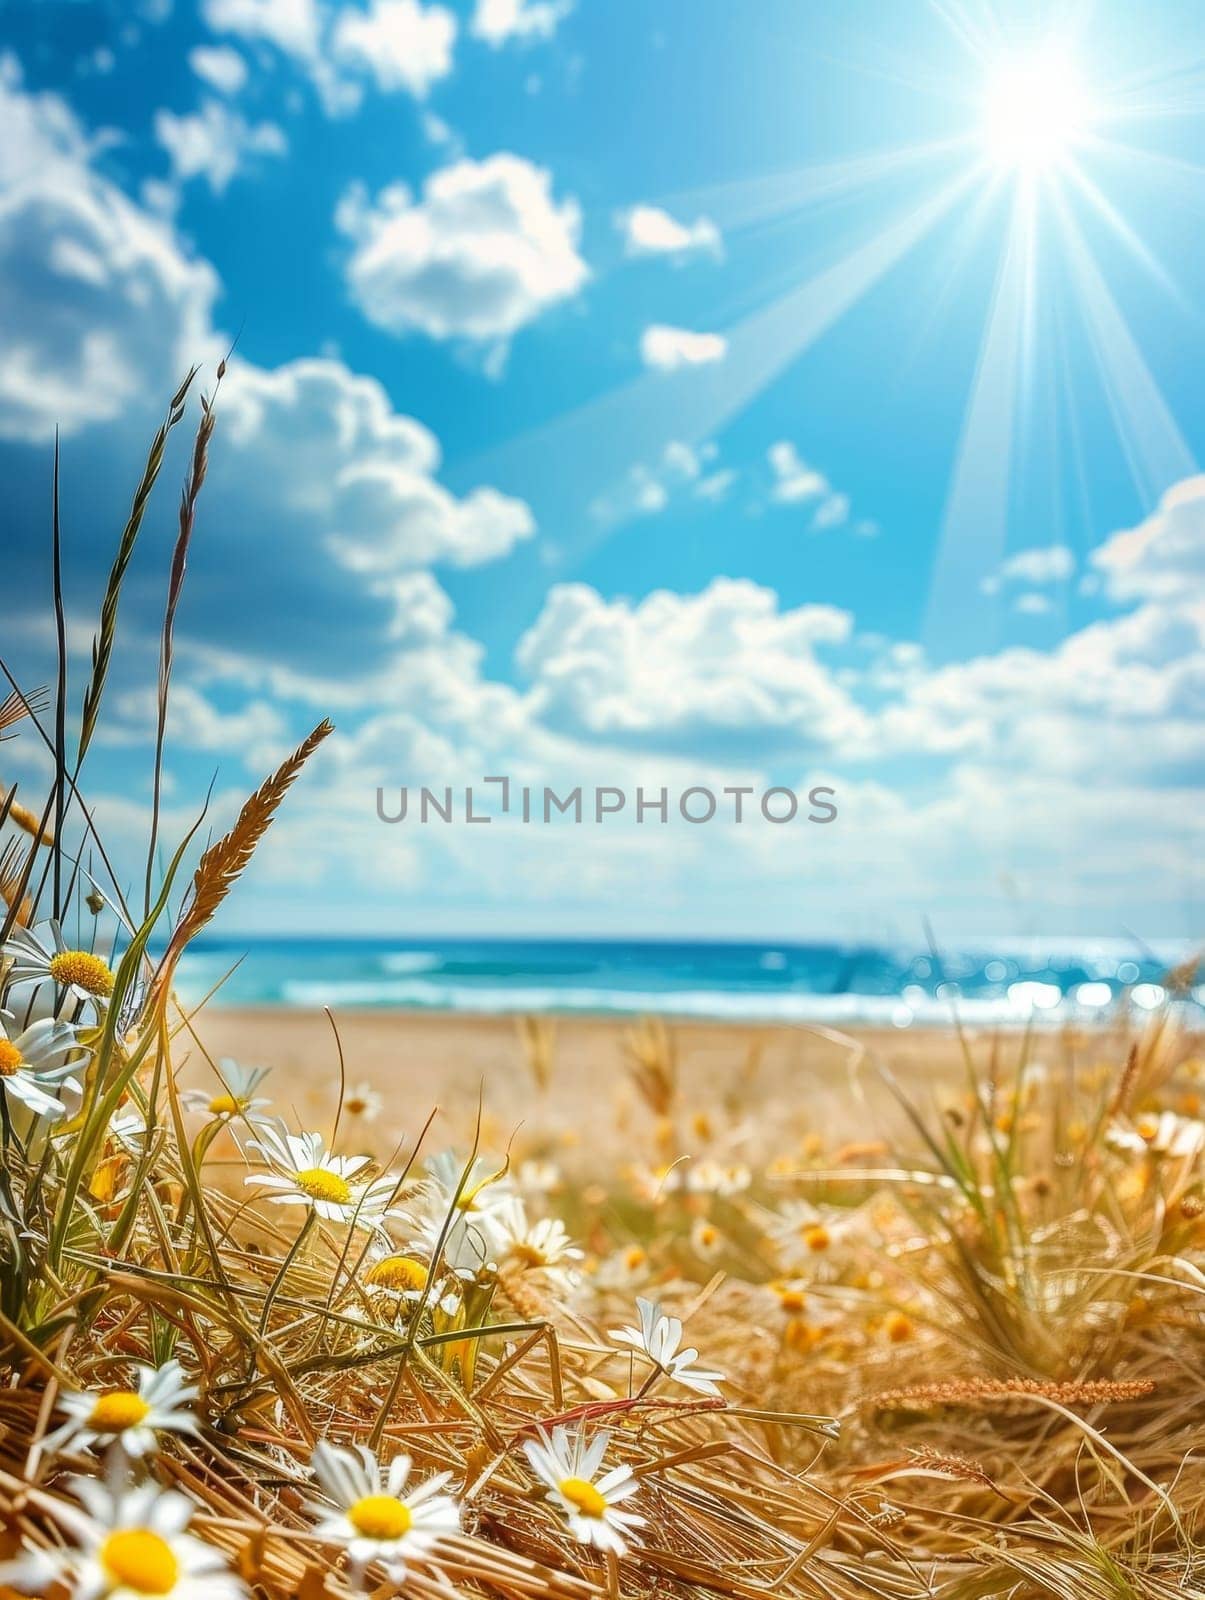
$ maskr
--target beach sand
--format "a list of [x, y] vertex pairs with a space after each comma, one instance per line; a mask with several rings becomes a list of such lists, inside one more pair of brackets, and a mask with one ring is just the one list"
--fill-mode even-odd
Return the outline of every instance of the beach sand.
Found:
[[[376, 1010], [348, 1012], [336, 1018], [349, 1086], [369, 1082], [385, 1103], [371, 1123], [343, 1124], [339, 1146], [385, 1153], [399, 1140], [413, 1137], [431, 1110], [439, 1107], [434, 1146], [469, 1138], [481, 1096], [486, 1144], [500, 1150], [522, 1124], [515, 1147], [519, 1155], [557, 1153], [581, 1172], [613, 1161], [634, 1128], [647, 1129], [651, 1119], [635, 1090], [631, 1070], [632, 1019], [557, 1018], [553, 1024], [552, 1068], [546, 1092], [537, 1088], [515, 1017], [473, 1016]], [[953, 1031], [867, 1029], [840, 1033], [818, 1027], [688, 1021], [666, 1025], [677, 1063], [680, 1126], [687, 1130], [704, 1117], [726, 1148], [745, 1157], [781, 1152], [797, 1141], [820, 1135], [828, 1149], [850, 1146], [855, 1160], [859, 1140], [902, 1125], [877, 1065], [882, 1062], [911, 1096], [928, 1103], [935, 1092], [956, 1093], [963, 1073], [959, 1043]], [[321, 1011], [207, 1008], [196, 1032], [209, 1055], [274, 1069], [266, 1089], [280, 1110], [293, 1109], [304, 1125], [329, 1131], [339, 1091], [339, 1050], [331, 1023]], [[186, 1082], [214, 1082], [195, 1046], [183, 1075]], [[1003, 1037], [1004, 1051], [1021, 1049], [1020, 1034]]]

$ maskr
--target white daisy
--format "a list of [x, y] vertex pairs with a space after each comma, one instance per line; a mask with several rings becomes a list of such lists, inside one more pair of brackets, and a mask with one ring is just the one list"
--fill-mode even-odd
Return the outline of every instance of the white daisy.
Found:
[[722, 1380], [724, 1375], [720, 1372], [694, 1368], [699, 1353], [696, 1348], [679, 1349], [683, 1334], [683, 1325], [680, 1319], [662, 1314], [657, 1303], [638, 1296], [636, 1303], [640, 1326], [611, 1330], [611, 1337], [618, 1343], [629, 1345], [648, 1357], [664, 1375], [694, 1391], [711, 1396], [720, 1395], [715, 1380]]
[[269, 1198], [276, 1203], [305, 1205], [324, 1220], [351, 1224], [368, 1229], [380, 1229], [387, 1214], [396, 1184], [388, 1174], [369, 1181], [353, 1182], [372, 1164], [369, 1156], [342, 1157], [327, 1153], [322, 1136], [317, 1133], [291, 1134], [278, 1122], [266, 1122], [258, 1128], [260, 1138], [247, 1141], [249, 1149], [259, 1151], [272, 1170], [268, 1173], [250, 1173], [244, 1181], [275, 1191]]
[[196, 1433], [197, 1421], [186, 1403], [195, 1399], [199, 1390], [186, 1382], [179, 1362], [173, 1358], [160, 1367], [139, 1367], [137, 1389], [117, 1388], [88, 1391], [65, 1391], [59, 1395], [58, 1408], [69, 1420], [44, 1440], [47, 1450], [59, 1451], [71, 1446], [85, 1448], [119, 1443], [129, 1457], [140, 1457], [155, 1450], [158, 1432]]
[[22, 1031], [18, 1031], [16, 1021], [10, 1012], [0, 1010], [0, 1090], [25, 1106], [36, 1115], [56, 1120], [63, 1115], [65, 1107], [59, 1096], [63, 1090], [80, 1094], [80, 1085], [73, 1075], [79, 1066], [78, 1062], [64, 1062], [63, 1057], [79, 1049], [77, 1031], [71, 1024], [51, 1018], [36, 1021]]
[[688, 1192], [702, 1194], [713, 1194], [726, 1197], [739, 1193], [748, 1188], [751, 1181], [751, 1174], [747, 1166], [739, 1163], [723, 1163], [711, 1157], [706, 1157], [684, 1165], [684, 1185]]
[[237, 1119], [254, 1124], [262, 1125], [272, 1120], [263, 1111], [271, 1102], [267, 1097], [256, 1097], [255, 1091], [268, 1073], [268, 1068], [244, 1068], [231, 1059], [223, 1059], [216, 1070], [220, 1086], [217, 1093], [211, 1094], [203, 1089], [190, 1089], [181, 1094], [181, 1102], [187, 1109], [204, 1113], [216, 1120], [229, 1121]]
[[367, 1080], [363, 1080], [348, 1088], [343, 1100], [343, 1111], [362, 1122], [374, 1121], [384, 1107], [384, 1098]]
[[1194, 1159], [1205, 1150], [1205, 1122], [1180, 1116], [1170, 1110], [1159, 1113], [1140, 1114], [1135, 1118], [1132, 1126], [1118, 1122], [1112, 1123], [1106, 1132], [1106, 1142], [1117, 1151], [1132, 1154], [1150, 1154], [1174, 1158]]
[[448, 1211], [446, 1207], [406, 1215], [405, 1219], [414, 1246], [427, 1260], [433, 1260], [438, 1251], [440, 1266], [462, 1279], [471, 1280], [489, 1276], [497, 1270], [498, 1235], [492, 1221], [495, 1211], [479, 1212]]
[[44, 1593], [51, 1587], [69, 1594], [72, 1600], [246, 1600], [247, 1588], [228, 1569], [220, 1551], [185, 1531], [196, 1509], [183, 1494], [162, 1490], [152, 1481], [132, 1488], [106, 1484], [93, 1478], [76, 1478], [70, 1484], [84, 1509], [63, 1505], [57, 1517], [74, 1538], [73, 1547], [39, 1551], [0, 1569], [0, 1582], [9, 1582], [28, 1592]]
[[718, 1256], [724, 1246], [724, 1238], [721, 1231], [714, 1222], [704, 1217], [698, 1217], [692, 1225], [690, 1239], [692, 1249], [702, 1260], [709, 1261]]
[[832, 1208], [822, 1210], [801, 1199], [786, 1203], [779, 1214], [771, 1220], [768, 1230], [784, 1261], [793, 1268], [820, 1279], [835, 1276], [840, 1269], [840, 1246], [847, 1241], [857, 1225], [856, 1213]]
[[447, 1287], [449, 1279], [436, 1286], [428, 1296], [430, 1269], [418, 1254], [379, 1247], [370, 1254], [361, 1274], [361, 1282], [378, 1312], [385, 1310], [395, 1321], [426, 1298], [448, 1316], [455, 1315], [460, 1305], [459, 1294]]
[[524, 1195], [553, 1195], [563, 1187], [562, 1173], [556, 1163], [550, 1160], [533, 1158], [521, 1163], [516, 1174], [516, 1185]]
[[616, 1290], [631, 1290], [646, 1283], [652, 1274], [652, 1265], [647, 1250], [639, 1244], [634, 1243], [615, 1251], [601, 1261], [597, 1269], [596, 1277], [599, 1287]]
[[446, 1150], [432, 1157], [425, 1163], [428, 1178], [419, 1188], [428, 1209], [444, 1214], [454, 1206], [467, 1215], [486, 1214], [505, 1202], [514, 1192], [513, 1185], [506, 1175], [505, 1164], [499, 1166], [487, 1158], [477, 1157], [466, 1172], [464, 1163], [453, 1150]]
[[679, 1160], [672, 1164], [658, 1167], [650, 1167], [638, 1164], [628, 1169], [628, 1176], [635, 1194], [645, 1204], [657, 1206], [668, 1198], [685, 1192], [687, 1161]]
[[411, 1467], [409, 1456], [396, 1455], [385, 1469], [368, 1447], [340, 1448], [321, 1441], [312, 1454], [311, 1469], [324, 1495], [335, 1507], [311, 1501], [308, 1508], [318, 1519], [316, 1533], [346, 1547], [350, 1562], [357, 1574], [370, 1565], [379, 1564], [391, 1582], [399, 1585], [405, 1577], [408, 1564], [425, 1560], [442, 1537], [459, 1531], [460, 1511], [453, 1497], [439, 1493], [453, 1474], [440, 1472], [404, 1494]]
[[468, 1169], [454, 1151], [443, 1151], [426, 1161], [427, 1177], [416, 1187], [406, 1219], [414, 1238], [430, 1260], [439, 1248], [441, 1264], [464, 1279], [486, 1277], [496, 1270], [500, 1237], [493, 1222], [500, 1209], [515, 1199], [514, 1188], [503, 1167], [478, 1156]]
[[489, 1225], [495, 1237], [499, 1264], [511, 1263], [525, 1269], [541, 1269], [553, 1280], [568, 1289], [577, 1280], [570, 1264], [583, 1258], [583, 1252], [574, 1245], [560, 1220], [555, 1218], [529, 1219], [522, 1201], [516, 1195], [490, 1212]]
[[629, 1531], [646, 1523], [642, 1515], [616, 1508], [636, 1492], [637, 1484], [628, 1465], [618, 1466], [597, 1478], [611, 1435], [604, 1430], [589, 1440], [583, 1428], [571, 1430], [559, 1424], [550, 1435], [541, 1429], [536, 1440], [525, 1441], [524, 1448], [533, 1472], [548, 1487], [548, 1499], [564, 1513], [572, 1536], [581, 1543], [622, 1556], [626, 1550]]
[[15, 928], [0, 952], [11, 964], [7, 982], [10, 992], [26, 987], [52, 983], [76, 1001], [90, 1001], [99, 1006], [107, 1002], [114, 988], [114, 974], [109, 964], [101, 957], [90, 951], [71, 947], [64, 939], [59, 923], [52, 919], [35, 929]]

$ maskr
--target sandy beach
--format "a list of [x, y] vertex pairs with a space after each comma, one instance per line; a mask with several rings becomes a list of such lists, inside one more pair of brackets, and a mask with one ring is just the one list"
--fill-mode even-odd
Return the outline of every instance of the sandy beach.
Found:
[[[538, 1088], [517, 1018], [367, 1010], [336, 1017], [348, 1086], [368, 1083], [384, 1100], [378, 1115], [358, 1129], [361, 1144], [382, 1151], [415, 1129], [438, 1106], [437, 1140], [468, 1138], [481, 1095], [486, 1137], [497, 1149], [519, 1128], [517, 1150], [546, 1153], [555, 1145], [576, 1152], [572, 1164], [580, 1169], [613, 1157], [637, 1108], [630, 1049], [636, 1036], [631, 1020], [561, 1017], [550, 1023], [551, 1066], [546, 1089]], [[868, 1127], [896, 1121], [879, 1066], [887, 1068], [911, 1096], [928, 1103], [935, 1091], [953, 1092], [961, 1076], [961, 1050], [953, 1029], [851, 1029], [693, 1021], [665, 1024], [686, 1115], [732, 1131], [748, 1123], [739, 1140], [748, 1155], [820, 1135], [828, 1147], [856, 1146]], [[330, 1020], [320, 1011], [268, 1008], [212, 1009], [198, 1021], [198, 1038], [214, 1061], [227, 1056], [273, 1070], [271, 1092], [277, 1104], [291, 1106], [306, 1125], [329, 1127], [339, 1091], [339, 1050]], [[196, 1047], [183, 1074], [187, 1082], [213, 1081]], [[1005, 1056], [1022, 1050], [1022, 1033], [996, 1035]], [[969, 1036], [972, 1048], [986, 1056], [989, 1038]]]

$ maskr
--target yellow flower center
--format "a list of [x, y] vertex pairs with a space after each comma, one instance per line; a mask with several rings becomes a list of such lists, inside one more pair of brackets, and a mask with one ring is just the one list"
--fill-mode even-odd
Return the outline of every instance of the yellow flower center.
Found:
[[634, 1271], [643, 1266], [647, 1258], [644, 1249], [638, 1246], [631, 1246], [626, 1251], [623, 1258], [625, 1267], [630, 1271]]
[[98, 1397], [88, 1418], [88, 1426], [95, 1431], [105, 1433], [118, 1433], [138, 1425], [144, 1421], [150, 1409], [145, 1400], [135, 1392], [126, 1390], [108, 1390]]
[[298, 1188], [305, 1194], [315, 1200], [347, 1205], [351, 1202], [352, 1192], [347, 1180], [337, 1173], [325, 1168], [313, 1168], [297, 1172], [295, 1179]]
[[411, 1528], [413, 1519], [410, 1509], [399, 1499], [385, 1495], [371, 1495], [357, 1500], [347, 1511], [348, 1519], [358, 1534], [370, 1539], [382, 1541], [394, 1541], [403, 1538]]
[[429, 1272], [421, 1262], [403, 1255], [390, 1255], [375, 1263], [366, 1274], [366, 1282], [372, 1286], [400, 1292], [420, 1292], [427, 1286]]
[[783, 1310], [792, 1315], [799, 1315], [803, 1313], [806, 1307], [806, 1295], [801, 1289], [790, 1287], [782, 1287], [776, 1289]]
[[101, 1564], [112, 1581], [112, 1588], [125, 1587], [147, 1595], [161, 1596], [171, 1593], [179, 1580], [179, 1562], [170, 1545], [159, 1535], [147, 1529], [126, 1528], [113, 1531], [104, 1541], [98, 1552]]
[[345, 1100], [344, 1108], [349, 1114], [357, 1116], [362, 1114], [368, 1109], [368, 1102], [366, 1098], [360, 1095], [352, 1095]]
[[24, 1064], [21, 1053], [12, 1042], [6, 1039], [0, 1039], [0, 1077], [9, 1077], [18, 1072]]
[[48, 962], [48, 972], [54, 983], [65, 986], [75, 986], [96, 997], [106, 997], [112, 994], [115, 980], [112, 970], [102, 958], [92, 953], [78, 950], [69, 950], [56, 953]]
[[221, 1093], [212, 1098], [208, 1105], [209, 1112], [216, 1116], [234, 1116], [243, 1110], [245, 1102], [227, 1093]]
[[824, 1253], [831, 1245], [831, 1236], [827, 1228], [822, 1223], [806, 1226], [801, 1232], [801, 1237], [808, 1250], [814, 1253]]
[[584, 1516], [602, 1519], [607, 1509], [607, 1502], [603, 1495], [589, 1482], [580, 1478], [572, 1477], [561, 1481], [559, 1488], [561, 1495]]

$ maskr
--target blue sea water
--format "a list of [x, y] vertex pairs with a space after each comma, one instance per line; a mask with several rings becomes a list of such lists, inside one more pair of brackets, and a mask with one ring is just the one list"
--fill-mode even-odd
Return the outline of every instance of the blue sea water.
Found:
[[[181, 968], [179, 987], [194, 1002], [221, 981], [216, 1004], [348, 1008], [389, 1008], [483, 1014], [541, 1012], [776, 1021], [864, 1022], [904, 1027], [920, 1023], [1047, 1022], [1102, 1019], [1118, 1004], [1147, 1011], [1163, 1003], [1166, 971], [1190, 953], [1183, 946], [1136, 947], [1129, 941], [1032, 941], [940, 950], [836, 943], [751, 943], [497, 939], [300, 939], [225, 939], [191, 947]], [[1200, 1021], [1203, 987], [1189, 1005]]]

